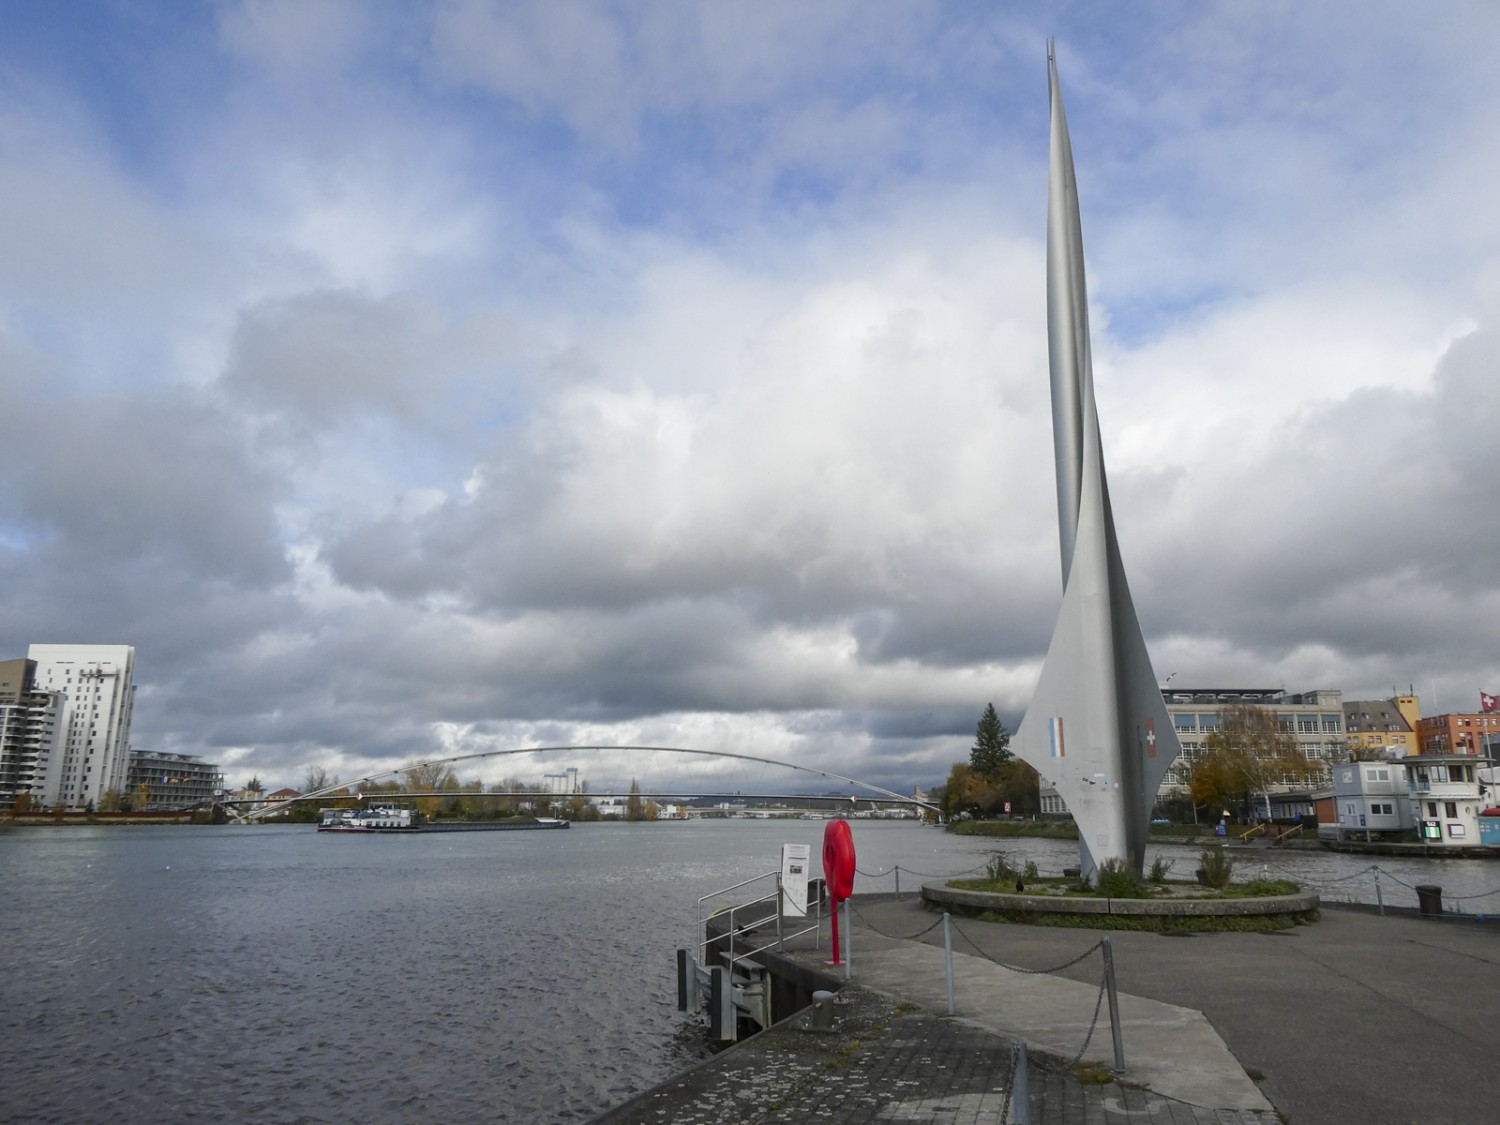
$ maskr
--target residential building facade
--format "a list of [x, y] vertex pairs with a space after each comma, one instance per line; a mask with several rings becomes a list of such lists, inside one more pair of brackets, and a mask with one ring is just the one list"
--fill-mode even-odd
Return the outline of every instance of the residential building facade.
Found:
[[124, 798], [128, 784], [130, 727], [134, 700], [134, 648], [128, 645], [33, 644], [28, 649], [28, 659], [35, 662], [35, 685], [38, 690], [65, 696], [61, 719], [60, 748], [50, 756], [41, 787], [40, 802], [50, 807], [79, 808], [98, 805], [110, 790]]
[[1420, 719], [1417, 725], [1418, 753], [1426, 755], [1475, 755], [1495, 757], [1500, 756], [1500, 712], [1481, 713], [1447, 713]]
[[134, 811], [178, 810], [208, 804], [220, 797], [224, 786], [224, 776], [219, 766], [191, 755], [145, 752], [131, 752], [126, 785], [123, 795]]
[[60, 753], [66, 697], [62, 693], [39, 691], [35, 682], [36, 661], [24, 658], [0, 661], [0, 809], [9, 810], [22, 798], [34, 805], [41, 804], [44, 781], [52, 759]]
[[1350, 758], [1361, 759], [1403, 757], [1420, 752], [1417, 731], [1421, 716], [1419, 698], [1413, 694], [1382, 700], [1344, 701], [1343, 707]]

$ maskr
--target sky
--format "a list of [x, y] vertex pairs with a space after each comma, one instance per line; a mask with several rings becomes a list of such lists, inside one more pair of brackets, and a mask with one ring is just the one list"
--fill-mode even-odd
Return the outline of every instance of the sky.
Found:
[[135, 749], [201, 755], [242, 781], [297, 784], [314, 765], [346, 779], [436, 756], [568, 743], [679, 746], [788, 759], [895, 788], [938, 783], [967, 753], [986, 702], [1014, 730], [1033, 689], [1061, 601], [1044, 299], [1048, 37], [1055, 37], [1081, 193], [1098, 403], [1118, 538], [1157, 677], [1176, 686], [1335, 688], [1358, 700], [1415, 688], [1426, 712], [1468, 710], [1500, 686], [1500, 145], [1500, 8], [1490, 3], [1029, 3], [392, 0], [4, 1], [0, 49], [0, 658], [39, 642], [136, 646]]

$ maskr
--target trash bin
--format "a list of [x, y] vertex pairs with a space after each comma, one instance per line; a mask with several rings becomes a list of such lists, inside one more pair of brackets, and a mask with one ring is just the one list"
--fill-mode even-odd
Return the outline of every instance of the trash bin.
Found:
[[1417, 885], [1415, 889], [1419, 902], [1419, 911], [1422, 916], [1438, 916], [1443, 913], [1442, 900], [1442, 887], [1434, 885]]

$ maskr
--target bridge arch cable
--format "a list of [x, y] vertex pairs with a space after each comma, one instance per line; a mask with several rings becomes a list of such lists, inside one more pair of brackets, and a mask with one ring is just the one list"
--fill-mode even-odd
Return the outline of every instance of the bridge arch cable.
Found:
[[[633, 745], [577, 744], [536, 747], [516, 747], [476, 752], [430, 759], [376, 772], [349, 782], [339, 782], [282, 802], [276, 802], [243, 814], [239, 819], [243, 821], [257, 820], [284, 810], [292, 804], [323, 798], [347, 797], [358, 793], [362, 787], [378, 785], [424, 767], [447, 766], [509, 756], [575, 754], [598, 751], [684, 755], [728, 759], [763, 766], [775, 766], [852, 786], [869, 794], [865, 800], [914, 806], [938, 812], [936, 806], [873, 784], [832, 771], [765, 756], [729, 751], [676, 747]], [[812, 795], [772, 794], [747, 794], [756, 797], [807, 797]], [[682, 793], [662, 795], [695, 796], [699, 794]]]

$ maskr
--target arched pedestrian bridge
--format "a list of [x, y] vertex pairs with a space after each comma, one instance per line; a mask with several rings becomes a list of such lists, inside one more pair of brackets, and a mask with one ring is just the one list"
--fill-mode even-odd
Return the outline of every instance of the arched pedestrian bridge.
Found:
[[[677, 747], [587, 744], [501, 749], [429, 759], [317, 789], [288, 800], [272, 802], [235, 816], [238, 822], [252, 822], [281, 813], [297, 803], [328, 801], [358, 796], [504, 798], [553, 803], [574, 800], [624, 799], [634, 794], [642, 799], [687, 801], [709, 799], [737, 802], [779, 802], [904, 807], [937, 814], [936, 805], [829, 770], [764, 756], [734, 752]], [[459, 788], [443, 787], [443, 779], [456, 778], [459, 771], [473, 776]], [[483, 774], [508, 765], [509, 772], [486, 783]], [[535, 774], [538, 764], [555, 762], [554, 770]], [[523, 769], [535, 779], [514, 776]], [[815, 778], [822, 791], [812, 791]], [[840, 788], [831, 792], [828, 782]]]

